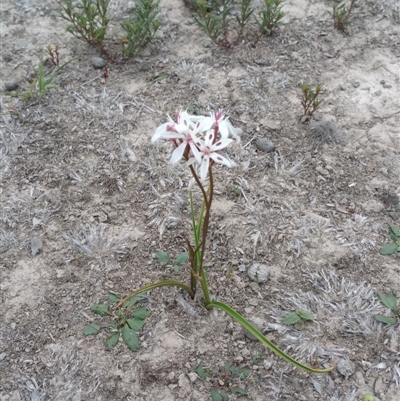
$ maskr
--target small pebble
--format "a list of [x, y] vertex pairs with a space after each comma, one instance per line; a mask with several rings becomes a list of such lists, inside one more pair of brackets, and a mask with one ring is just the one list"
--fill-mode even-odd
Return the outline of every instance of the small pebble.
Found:
[[104, 59], [100, 57], [93, 57], [91, 61], [92, 65], [95, 69], [101, 69], [105, 67], [106, 63]]
[[257, 138], [255, 142], [256, 145], [258, 149], [264, 152], [269, 153], [275, 150], [275, 146], [273, 142], [265, 138]]
[[18, 87], [18, 83], [14, 80], [9, 80], [11, 81], [6, 81], [5, 83], [5, 87], [6, 91], [15, 91]]
[[259, 283], [262, 283], [268, 280], [270, 272], [269, 271], [269, 267], [264, 264], [258, 263], [254, 263], [254, 264], [250, 266], [247, 272], [250, 279]]
[[338, 362], [337, 367], [337, 369], [341, 375], [342, 374], [346, 379], [346, 380], [353, 374], [355, 370], [355, 366], [350, 360], [346, 359], [342, 359]]

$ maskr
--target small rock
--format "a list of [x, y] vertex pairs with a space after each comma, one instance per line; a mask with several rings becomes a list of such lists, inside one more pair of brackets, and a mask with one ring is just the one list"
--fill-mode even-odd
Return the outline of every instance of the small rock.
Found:
[[342, 374], [346, 379], [346, 380], [353, 374], [355, 370], [355, 366], [350, 360], [346, 359], [342, 359], [338, 362], [337, 367], [337, 369], [341, 375]]
[[316, 169], [316, 171], [322, 175], [323, 176], [329, 176], [329, 172], [321, 166], [317, 166]]
[[247, 273], [250, 278], [251, 279], [259, 283], [262, 283], [268, 280], [270, 272], [269, 273], [269, 268], [264, 264], [258, 263], [254, 263], [254, 264], [250, 266]]
[[256, 145], [258, 149], [266, 153], [269, 153], [275, 150], [275, 146], [273, 142], [265, 138], [257, 138], [255, 142]]
[[192, 383], [196, 382], [198, 378], [198, 376], [195, 372], [192, 372], [188, 373], [189, 378]]
[[126, 7], [127, 11], [128, 12], [132, 12], [134, 11], [136, 7], [135, 2], [131, 1], [129, 2], [128, 2]]
[[31, 239], [31, 250], [32, 256], [34, 256], [39, 252], [43, 245], [42, 246], [42, 241], [37, 236], [33, 236]]
[[241, 353], [243, 357], [247, 357], [250, 356], [251, 353], [250, 352], [247, 348], [244, 348], [241, 352]]
[[9, 80], [4, 83], [6, 91], [14, 91], [18, 88], [18, 84], [17, 81], [13, 80]]
[[106, 63], [104, 59], [100, 57], [93, 57], [91, 61], [92, 66], [96, 69], [101, 69], [105, 67]]
[[[243, 332], [244, 336], [253, 341], [257, 341], [257, 338], [251, 333], [246, 329], [243, 326], [242, 330], [242, 334]], [[253, 321], [249, 320], [250, 323], [257, 329], [261, 332], [262, 332], [262, 328], [257, 324]]]
[[4, 353], [0, 353], [0, 362], [4, 360], [6, 358], [7, 354], [3, 352]]

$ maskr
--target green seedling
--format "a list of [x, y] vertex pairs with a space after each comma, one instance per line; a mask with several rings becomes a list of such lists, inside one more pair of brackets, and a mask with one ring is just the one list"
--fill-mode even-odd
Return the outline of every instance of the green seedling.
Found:
[[261, 34], [268, 36], [272, 34], [274, 29], [275, 29], [281, 25], [281, 20], [284, 15], [282, 11], [282, 6], [283, 0], [264, 0], [264, 4], [265, 8], [259, 12], [260, 20], [257, 20]]
[[349, 5], [348, 8], [344, 2], [337, 4], [336, 1], [333, 5], [333, 17], [334, 27], [339, 30], [344, 31], [346, 27], [350, 24], [350, 15], [354, 7], [356, 0], [351, 0]]
[[110, 317], [112, 322], [105, 324], [91, 323], [85, 326], [83, 332], [84, 336], [97, 335], [103, 328], [110, 333], [106, 340], [106, 349], [110, 350], [117, 345], [121, 336], [128, 349], [132, 351], [137, 351], [139, 347], [139, 340], [137, 332], [141, 330], [144, 324], [145, 320], [151, 313], [144, 307], [133, 307], [143, 299], [140, 295], [132, 298], [120, 309], [116, 311], [113, 306], [121, 300], [116, 294], [110, 293], [109, 298], [111, 305], [107, 303], [99, 304], [94, 304], [90, 307], [92, 312], [102, 317]]
[[46, 53], [48, 54], [53, 65], [54, 66], [58, 67], [60, 62], [59, 53], [59, 47], [57, 43], [54, 48], [54, 50], [51, 45], [46, 46]]
[[390, 237], [393, 241], [393, 243], [387, 244], [383, 246], [380, 250], [380, 254], [383, 255], [390, 255], [395, 253], [396, 257], [400, 258], [400, 229], [397, 225], [393, 224], [390, 224], [390, 229], [389, 233]]
[[400, 316], [399, 310], [397, 304], [397, 298], [396, 293], [392, 292], [386, 295], [382, 293], [378, 293], [378, 295], [382, 303], [391, 310], [394, 316], [389, 316], [381, 315], [379, 314], [375, 316], [375, 319], [380, 322], [391, 325], [395, 324], [397, 320]]
[[317, 83], [314, 90], [309, 84], [305, 83], [300, 84], [302, 92], [302, 98], [301, 102], [303, 109], [303, 113], [306, 118], [311, 119], [316, 110], [318, 109], [322, 101], [319, 96], [325, 91], [321, 83]]
[[243, 35], [244, 30], [250, 19], [250, 18], [254, 11], [255, 10], [251, 8], [251, 4], [252, 0], [242, 0], [241, 2], [241, 6], [239, 15], [236, 16], [236, 20], [238, 25], [238, 38], [240, 39]]
[[312, 313], [308, 311], [299, 309], [286, 315], [284, 319], [284, 324], [288, 325], [292, 325], [298, 330], [303, 330], [307, 321], [313, 321], [314, 317]]
[[203, 107], [201, 103], [195, 103], [191, 104], [187, 104], [185, 107], [185, 109], [191, 114], [195, 114], [195, 116], [202, 107]]
[[107, 27], [110, 21], [107, 15], [108, 7], [111, 0], [79, 0], [75, 1], [71, 0], [61, 0], [57, 2], [61, 7], [63, 11], [59, 14], [63, 19], [70, 23], [67, 27], [67, 31], [78, 39], [85, 41], [89, 44], [100, 49], [102, 49]]
[[125, 32], [125, 36], [121, 38], [122, 51], [126, 59], [130, 59], [137, 56], [143, 48], [146, 45], [154, 38], [157, 31], [161, 25], [161, 21], [157, 18], [160, 11], [158, 2], [153, 0], [139, 0], [136, 6], [135, 13], [133, 17], [123, 22], [122, 27]]
[[60, 16], [70, 24], [66, 30], [78, 39], [86, 42], [97, 49], [106, 58], [110, 61], [117, 64], [121, 64], [138, 55], [144, 46], [148, 44], [154, 37], [161, 23], [157, 18], [159, 13], [159, 3], [154, 0], [139, 0], [136, 5], [134, 15], [130, 18], [123, 22], [122, 27], [126, 34], [120, 39], [122, 58], [112, 55], [105, 45], [107, 28], [109, 24], [110, 20], [107, 15], [110, 0], [59, 0], [58, 3], [62, 9]]
[[[173, 265], [173, 269], [176, 273], [177, 272], [181, 269], [182, 265], [188, 261], [188, 256], [187, 252], [183, 252], [179, 254], [178, 254]], [[163, 251], [160, 251], [156, 253], [156, 257], [159, 262], [159, 263], [164, 265], [170, 262], [170, 259], [167, 253]]]
[[53, 70], [53, 71], [49, 76], [45, 76], [43, 61], [43, 56], [39, 63], [37, 78], [31, 84], [29, 89], [26, 93], [22, 94], [22, 99], [23, 97], [25, 103], [28, 103], [32, 98], [37, 97], [40, 101], [48, 92], [48, 91], [56, 87], [52, 83], [54, 79], [72, 60], [67, 62]]

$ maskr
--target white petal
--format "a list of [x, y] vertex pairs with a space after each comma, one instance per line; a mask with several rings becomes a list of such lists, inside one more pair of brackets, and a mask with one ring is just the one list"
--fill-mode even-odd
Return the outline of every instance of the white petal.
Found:
[[201, 163], [201, 155], [195, 143], [192, 142], [188, 145], [190, 145], [191, 150], [193, 154], [193, 155], [199, 164]]
[[203, 132], [208, 130], [213, 126], [214, 122], [212, 118], [210, 117], [203, 117], [202, 119], [197, 122], [194, 129], [194, 133]]
[[225, 165], [229, 167], [232, 167], [232, 164], [228, 159], [221, 155], [217, 153], [211, 153], [210, 156], [216, 163]]
[[222, 139], [212, 145], [211, 150], [213, 151], [217, 151], [226, 147], [230, 145], [233, 141], [232, 139]]
[[212, 145], [214, 140], [214, 131], [215, 130], [211, 129], [210, 130], [209, 129], [205, 135], [204, 146], [206, 147], [210, 147], [210, 149]]
[[227, 122], [227, 120], [224, 120], [220, 122], [218, 126], [219, 126], [219, 130], [221, 137], [221, 138], [226, 139], [230, 138], [229, 137], [229, 130]]
[[208, 156], [204, 156], [200, 167], [200, 177], [203, 181], [207, 176], [209, 165], [209, 161], [210, 161]]
[[182, 142], [173, 152], [170, 161], [171, 164], [177, 164], [182, 158], [187, 145], [185, 142]]
[[161, 138], [164, 133], [167, 132], [167, 126], [171, 124], [169, 123], [165, 123], [163, 124], [157, 128], [155, 132], [152, 137], [151, 142], [153, 143], [159, 139], [160, 138]]

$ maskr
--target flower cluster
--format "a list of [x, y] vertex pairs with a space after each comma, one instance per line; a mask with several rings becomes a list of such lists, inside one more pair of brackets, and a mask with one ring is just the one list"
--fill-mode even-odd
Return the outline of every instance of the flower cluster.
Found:
[[158, 127], [152, 137], [152, 142], [162, 139], [169, 139], [174, 143], [175, 147], [170, 160], [171, 164], [176, 164], [183, 158], [187, 160], [189, 164], [197, 162], [199, 166], [200, 177], [203, 181], [206, 177], [210, 166], [213, 162], [230, 167], [233, 167], [233, 162], [217, 152], [230, 145], [234, 140], [239, 141], [238, 130], [233, 127], [227, 118], [224, 118], [222, 112], [211, 113], [210, 117], [189, 115], [186, 111], [181, 111], [175, 115], [175, 121], [168, 116], [169, 121]]

